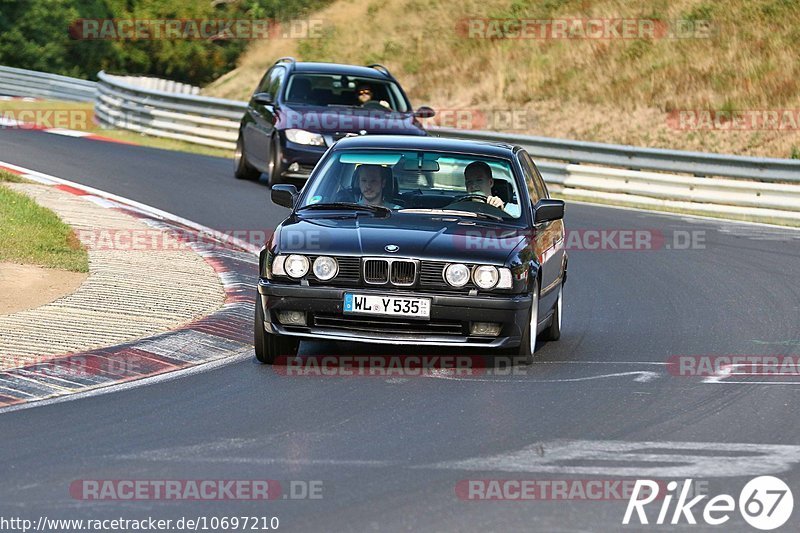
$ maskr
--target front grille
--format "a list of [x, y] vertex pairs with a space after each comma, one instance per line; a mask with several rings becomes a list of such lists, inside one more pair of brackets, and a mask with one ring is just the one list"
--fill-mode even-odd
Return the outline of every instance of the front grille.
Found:
[[364, 275], [364, 280], [367, 284], [378, 285], [383, 285], [390, 283], [395, 286], [403, 286], [407, 287], [415, 284], [416, 280], [417, 266], [418, 262], [411, 260], [371, 258], [369, 259], [364, 259], [363, 267]]
[[364, 279], [366, 283], [375, 284], [384, 284], [388, 282], [389, 276], [389, 265], [388, 261], [380, 259], [366, 259], [364, 262]]
[[391, 281], [393, 285], [405, 286], [414, 285], [416, 274], [416, 263], [409, 261], [395, 261], [391, 263]]
[[434, 288], [452, 288], [445, 281], [443, 277], [443, 272], [444, 268], [447, 263], [443, 262], [423, 261], [420, 272], [420, 285], [422, 286]]
[[419, 335], [431, 335], [464, 336], [462, 323], [453, 321], [420, 321], [406, 320], [389, 317], [358, 317], [323, 315], [317, 315], [313, 318], [315, 326], [345, 331], [361, 333], [381, 333]]

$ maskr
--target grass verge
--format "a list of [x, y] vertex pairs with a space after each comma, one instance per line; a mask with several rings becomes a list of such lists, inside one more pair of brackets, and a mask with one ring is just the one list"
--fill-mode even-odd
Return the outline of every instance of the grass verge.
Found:
[[24, 181], [14, 174], [0, 170], [0, 261], [31, 264], [77, 272], [88, 272], [88, 255], [70, 226], [61, 221], [54, 212], [41, 206], [25, 194], [19, 193], [1, 184], [3, 182], [19, 182]]

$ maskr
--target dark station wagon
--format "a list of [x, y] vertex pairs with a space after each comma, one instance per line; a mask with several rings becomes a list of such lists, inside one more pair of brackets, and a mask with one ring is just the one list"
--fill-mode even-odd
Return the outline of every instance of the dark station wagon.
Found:
[[564, 248], [563, 201], [550, 198], [545, 183], [528, 153], [517, 145], [436, 138], [375, 135], [342, 139], [333, 145], [322, 158], [300, 193], [293, 184], [273, 185], [272, 202], [292, 209], [290, 215], [278, 226], [270, 242], [261, 251], [255, 323], [255, 353], [260, 362], [273, 363], [280, 357], [296, 355], [300, 339], [485, 348], [487, 354], [510, 354], [530, 363], [538, 339], [557, 340], [560, 336], [568, 256]]
[[436, 113], [429, 107], [423, 106], [414, 110], [402, 87], [386, 68], [378, 64], [363, 66], [296, 61], [292, 58], [281, 58], [267, 71], [253, 93], [240, 124], [234, 159], [235, 176], [240, 179], [257, 179], [263, 172], [271, 185], [305, 179], [327, 149], [340, 138], [353, 135], [382, 134], [423, 136], [428, 134], [418, 119], [432, 117]]

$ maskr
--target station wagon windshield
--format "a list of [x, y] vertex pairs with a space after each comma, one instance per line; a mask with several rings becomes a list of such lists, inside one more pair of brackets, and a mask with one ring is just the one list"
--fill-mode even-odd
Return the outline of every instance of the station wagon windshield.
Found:
[[521, 217], [519, 187], [509, 160], [489, 158], [458, 153], [392, 150], [343, 150], [332, 153], [309, 183], [298, 206], [298, 210], [317, 210], [324, 207], [341, 208], [348, 204], [353, 208], [360, 206], [377, 206], [396, 212], [429, 214], [434, 213], [474, 218], [487, 218], [512, 221]]

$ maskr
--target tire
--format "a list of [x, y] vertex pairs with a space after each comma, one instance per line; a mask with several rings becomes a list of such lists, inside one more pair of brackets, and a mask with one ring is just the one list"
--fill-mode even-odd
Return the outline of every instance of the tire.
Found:
[[554, 307], [554, 311], [551, 324], [546, 330], [542, 332], [542, 339], [549, 341], [558, 341], [561, 335], [561, 330], [563, 307], [563, 282], [559, 289], [558, 297]]
[[244, 147], [244, 142], [240, 132], [236, 145], [234, 156], [234, 175], [237, 179], [246, 180], [257, 180], [260, 176], [260, 172], [247, 163]]
[[270, 161], [268, 167], [268, 182], [270, 186], [284, 183], [283, 174], [285, 170], [282, 160], [280, 143], [276, 135], [272, 140], [270, 152]]
[[267, 333], [264, 328], [264, 317], [260, 293], [256, 299], [254, 329], [254, 347], [256, 358], [260, 363], [273, 365], [279, 357], [293, 357], [297, 355], [299, 343], [296, 339]]
[[528, 323], [522, 335], [520, 346], [512, 352], [518, 362], [524, 365], [529, 365], [533, 363], [537, 333], [536, 335], [538, 320], [538, 283], [536, 283], [534, 289]]

